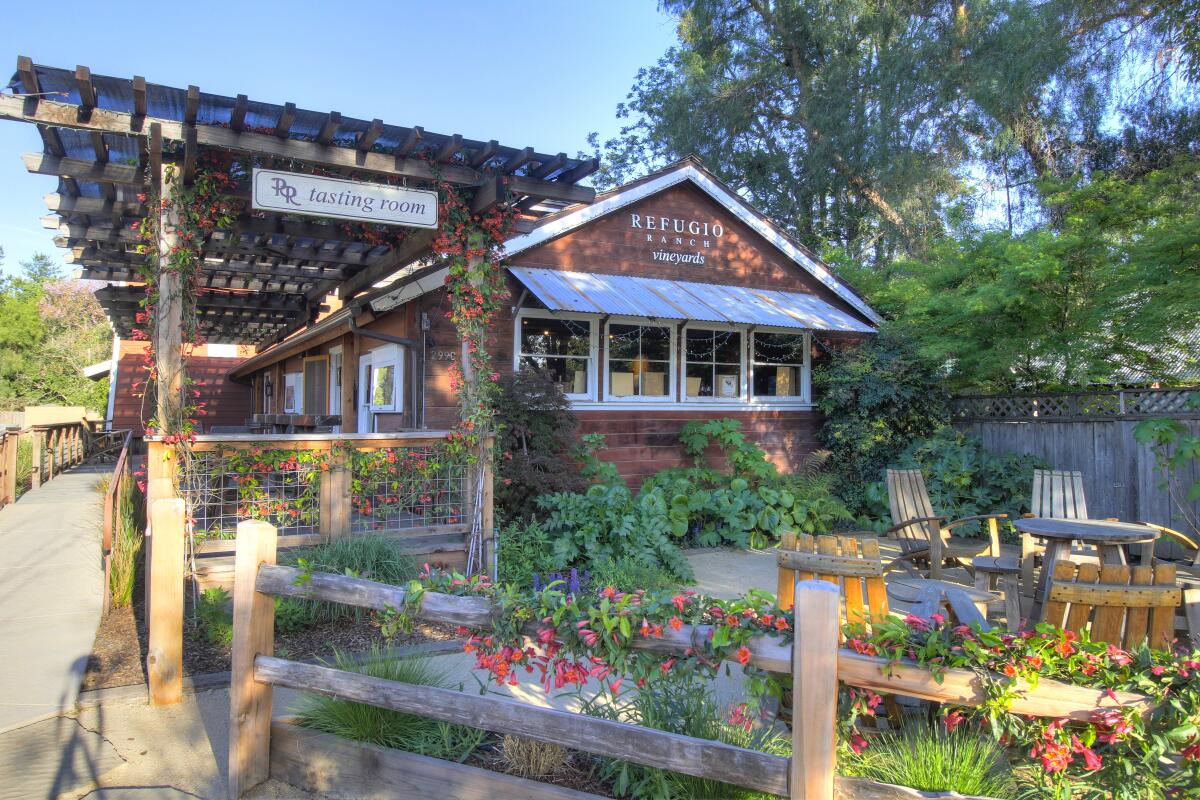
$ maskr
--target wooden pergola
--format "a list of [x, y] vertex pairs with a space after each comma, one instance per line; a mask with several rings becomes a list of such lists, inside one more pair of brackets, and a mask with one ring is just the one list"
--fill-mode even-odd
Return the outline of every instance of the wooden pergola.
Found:
[[[9, 94], [0, 94], [0, 118], [35, 124], [44, 149], [23, 156], [28, 171], [58, 177], [57, 191], [46, 196], [56, 244], [69, 250], [67, 261], [76, 266], [79, 277], [108, 283], [95, 292], [119, 336], [130, 337], [144, 292], [137, 267], [145, 261], [134, 226], [148, 211], [142, 198], [154, 192], [164, 163], [175, 164], [186, 184], [193, 176], [202, 153], [213, 151], [252, 157], [256, 165], [364, 181], [430, 187], [437, 179], [473, 191], [472, 210], [481, 211], [508, 198], [530, 218], [570, 203], [591, 202], [596, 192], [577, 183], [597, 169], [597, 161], [427, 131], [418, 125], [404, 126], [297, 108], [294, 103], [274, 104], [202, 92], [194, 84], [184, 89], [151, 84], [138, 75], [130, 79], [94, 75], [83, 65], [73, 70], [42, 66], [20, 56]], [[314, 321], [332, 293], [345, 301], [429, 257], [434, 231], [413, 229], [396, 244], [369, 244], [341, 221], [246, 209], [231, 228], [216, 231], [204, 242], [197, 310], [198, 331], [210, 341], [256, 344], [261, 351]], [[249, 187], [243, 185], [236, 193], [249, 197]]]

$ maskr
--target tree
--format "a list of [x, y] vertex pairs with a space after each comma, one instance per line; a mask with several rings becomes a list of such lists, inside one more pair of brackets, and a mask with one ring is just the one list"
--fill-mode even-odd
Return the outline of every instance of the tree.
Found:
[[898, 253], [918, 253], [945, 233], [944, 211], [956, 203], [973, 200], [985, 179], [1039, 202], [1031, 181], [1070, 177], [1087, 154], [1078, 148], [1127, 102], [1116, 86], [1122, 72], [1143, 66], [1150, 77], [1138, 90], [1161, 101], [1178, 87], [1179, 75], [1157, 67], [1195, 29], [1176, 19], [1168, 0], [1143, 5], [1117, 0], [995, 0], [930, 3], [914, 0], [665, 0], [663, 6], [679, 16], [679, 45], [639, 75], [618, 117], [630, 120], [618, 137], [604, 144], [606, 169], [600, 183], [622, 182], [646, 168], [695, 152], [726, 181], [746, 192], [750, 200], [816, 250], [835, 245], [859, 261], [883, 264]]
[[1098, 173], [1091, 180], [1049, 181], [1038, 184], [1049, 202], [1062, 210], [1057, 227], [1044, 226], [1016, 235], [960, 223], [955, 237], [941, 240], [921, 259], [902, 259], [882, 270], [868, 270], [845, 263], [840, 269], [894, 320], [890, 328], [913, 341], [922, 357], [946, 366], [951, 389], [994, 392], [1081, 388], [1096, 383], [1134, 383], [1163, 378], [1176, 354], [1168, 344], [1194, 331], [1200, 310], [1200, 217], [1194, 212], [1200, 199], [1200, 159], [1183, 159], [1131, 181]]
[[111, 330], [98, 303], [86, 283], [66, 280], [48, 256], [36, 254], [31, 261], [23, 263], [21, 275], [0, 279], [0, 407], [15, 408], [38, 404], [81, 405], [91, 409], [100, 409], [105, 405], [107, 390], [106, 382], [94, 382], [82, 376], [82, 367], [108, 358], [111, 351]]

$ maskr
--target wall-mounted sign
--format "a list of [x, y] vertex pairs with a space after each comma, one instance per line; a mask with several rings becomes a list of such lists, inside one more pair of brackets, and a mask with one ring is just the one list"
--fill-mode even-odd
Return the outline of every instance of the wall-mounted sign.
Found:
[[438, 228], [438, 197], [435, 191], [412, 189], [288, 172], [254, 168], [252, 178], [252, 208], [258, 209], [381, 224], [428, 228]]
[[630, 213], [630, 228], [644, 232], [646, 242], [666, 247], [689, 247], [690, 253], [676, 250], [658, 249], [651, 251], [652, 260], [670, 263], [688, 263], [701, 265], [705, 264], [705, 254], [701, 251], [710, 249], [725, 233], [724, 226], [718, 222], [707, 222], [698, 220], [637, 213]]

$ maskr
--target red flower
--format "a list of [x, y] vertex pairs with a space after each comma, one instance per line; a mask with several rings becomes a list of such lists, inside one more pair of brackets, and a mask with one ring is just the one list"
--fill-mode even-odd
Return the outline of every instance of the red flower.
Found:
[[853, 752], [857, 754], [865, 750], [868, 744], [867, 740], [859, 734], [853, 734], [850, 739], [850, 746]]
[[947, 732], [953, 732], [965, 719], [964, 715], [959, 710], [955, 709], [945, 716], [943, 719]]
[[736, 656], [738, 661], [744, 666], [749, 663], [751, 656], [751, 652], [748, 647], [743, 646], [738, 649]]
[[679, 631], [682, 627], [683, 623], [681, 619], [677, 616], [672, 616], [669, 622], [670, 627], [675, 631]]

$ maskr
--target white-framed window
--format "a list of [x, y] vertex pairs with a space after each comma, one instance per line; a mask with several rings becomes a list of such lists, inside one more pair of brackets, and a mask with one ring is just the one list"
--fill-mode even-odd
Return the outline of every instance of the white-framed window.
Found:
[[606, 367], [605, 400], [655, 402], [673, 402], [676, 395], [676, 371], [675, 367], [676, 341], [676, 328], [672, 325], [636, 320], [612, 320], [607, 323], [605, 331], [605, 363]]
[[597, 319], [583, 315], [560, 314], [523, 310], [518, 313], [515, 325], [514, 369], [536, 369], [545, 372], [558, 384], [570, 400], [589, 400], [595, 397], [597, 349]]
[[804, 404], [811, 402], [811, 362], [809, 333], [805, 331], [777, 329], [756, 329], [751, 333], [750, 350], [751, 375], [750, 380], [751, 400], [755, 402], [774, 402]]
[[684, 402], [700, 401], [733, 402], [743, 401], [746, 393], [745, 370], [745, 329], [728, 326], [689, 325], [683, 331], [683, 362]]
[[387, 411], [398, 412], [403, 410], [403, 351], [398, 345], [390, 344], [371, 351], [364, 359], [366, 363], [364, 370], [366, 393], [366, 407], [373, 412]]
[[303, 413], [303, 372], [290, 372], [284, 374], [282, 413], [291, 413], [298, 414]]

